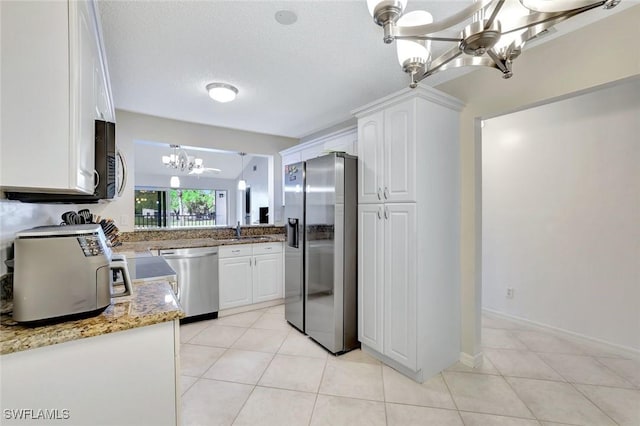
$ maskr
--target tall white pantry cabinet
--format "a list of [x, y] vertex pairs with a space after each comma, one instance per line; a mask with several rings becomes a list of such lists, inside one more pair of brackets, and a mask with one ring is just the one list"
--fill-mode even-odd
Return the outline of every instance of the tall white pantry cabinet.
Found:
[[463, 106], [460, 101], [434, 89], [419, 87], [405, 90], [353, 111], [358, 119], [358, 212], [359, 218], [358, 241], [358, 334], [364, 350], [413, 379], [422, 382], [456, 362], [460, 353], [459, 204], [459, 112]]

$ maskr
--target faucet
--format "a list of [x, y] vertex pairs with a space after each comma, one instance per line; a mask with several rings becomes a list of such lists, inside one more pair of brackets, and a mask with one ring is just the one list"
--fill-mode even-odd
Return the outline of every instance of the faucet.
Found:
[[235, 229], [236, 233], [236, 238], [241, 238], [241, 227], [240, 222], [239, 220]]

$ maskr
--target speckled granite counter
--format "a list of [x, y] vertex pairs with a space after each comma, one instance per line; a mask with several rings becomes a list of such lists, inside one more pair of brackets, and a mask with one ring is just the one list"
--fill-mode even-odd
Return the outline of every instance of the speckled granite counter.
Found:
[[249, 236], [238, 239], [232, 238], [228, 239], [194, 238], [171, 239], [124, 242], [123, 244], [114, 248], [114, 252], [121, 253], [144, 253], [150, 250], [175, 249], [183, 248], [204, 247], [210, 247], [226, 245], [263, 243], [270, 242], [281, 242], [285, 241], [285, 234], [270, 235]]
[[150, 282], [134, 282], [133, 295], [124, 297], [114, 298], [112, 304], [97, 316], [85, 319], [64, 322], [57, 324], [33, 327], [18, 325], [8, 316], [0, 316], [0, 354], [7, 354], [40, 347], [146, 326], [182, 318], [184, 314], [168, 282], [164, 281], [154, 281]]

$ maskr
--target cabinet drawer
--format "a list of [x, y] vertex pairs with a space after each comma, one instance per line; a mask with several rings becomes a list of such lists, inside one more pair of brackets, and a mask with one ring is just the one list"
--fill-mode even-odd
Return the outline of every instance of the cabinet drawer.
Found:
[[219, 258], [225, 258], [245, 256], [252, 256], [252, 244], [237, 244], [239, 245], [221, 246], [219, 248]]
[[282, 253], [282, 242], [274, 242], [272, 243], [261, 243], [253, 245], [253, 254], [256, 255], [267, 254], [278, 253]]

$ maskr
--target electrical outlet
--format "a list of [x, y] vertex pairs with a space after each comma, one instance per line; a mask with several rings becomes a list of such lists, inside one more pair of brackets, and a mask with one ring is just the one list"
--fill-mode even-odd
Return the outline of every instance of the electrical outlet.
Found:
[[512, 299], [514, 296], [514, 289], [510, 287], [506, 289], [506, 297], [510, 299]]

